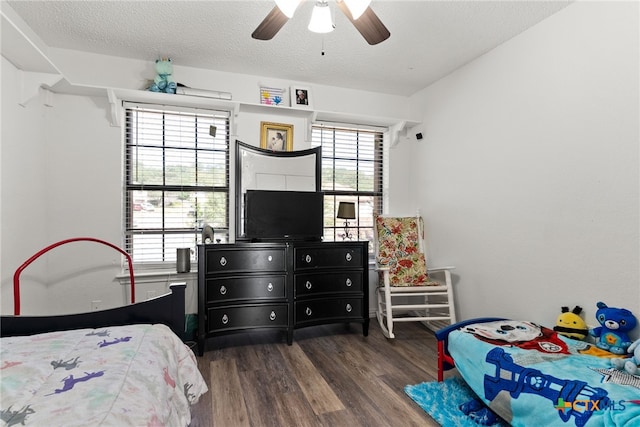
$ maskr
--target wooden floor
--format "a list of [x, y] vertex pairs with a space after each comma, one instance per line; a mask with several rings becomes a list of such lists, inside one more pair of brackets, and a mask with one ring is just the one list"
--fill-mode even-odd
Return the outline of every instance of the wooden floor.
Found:
[[278, 426], [434, 426], [439, 426], [403, 392], [404, 385], [436, 380], [436, 341], [434, 335], [419, 323], [404, 323], [397, 326], [395, 340], [386, 340], [376, 321], [372, 319], [368, 338], [363, 336], [361, 325], [353, 324], [348, 328], [341, 324], [312, 327], [295, 331], [293, 345], [287, 346], [283, 332], [271, 332], [229, 335], [210, 339], [203, 357], [198, 358], [199, 367], [209, 386], [209, 391], [193, 408], [191, 427]]

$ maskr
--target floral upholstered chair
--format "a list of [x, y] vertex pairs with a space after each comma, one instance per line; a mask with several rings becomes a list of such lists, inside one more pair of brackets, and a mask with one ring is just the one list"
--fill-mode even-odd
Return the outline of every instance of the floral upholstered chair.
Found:
[[[394, 217], [378, 215], [375, 220], [376, 267], [380, 274], [377, 296], [378, 303], [376, 315], [385, 337], [394, 338], [394, 322], [420, 321], [434, 330], [456, 321], [450, 270], [454, 267], [438, 268], [427, 268], [424, 246], [423, 221], [420, 216], [406, 217]], [[432, 273], [438, 279], [431, 278]]]

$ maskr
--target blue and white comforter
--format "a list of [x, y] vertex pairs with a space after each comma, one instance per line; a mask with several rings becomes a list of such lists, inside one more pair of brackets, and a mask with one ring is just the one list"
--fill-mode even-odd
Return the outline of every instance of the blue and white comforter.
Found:
[[[610, 360], [587, 343], [556, 335], [533, 345], [506, 343], [499, 345], [474, 334], [457, 330], [449, 334], [448, 349], [460, 374], [477, 395], [495, 412], [514, 426], [559, 426], [563, 427], [600, 426], [640, 426], [640, 377], [612, 368]], [[545, 351], [535, 350], [538, 345]]]

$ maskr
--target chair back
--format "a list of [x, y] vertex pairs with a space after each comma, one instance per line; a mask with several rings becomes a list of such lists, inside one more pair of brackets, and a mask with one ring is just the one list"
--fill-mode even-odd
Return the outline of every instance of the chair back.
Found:
[[389, 269], [390, 286], [422, 286], [429, 283], [424, 252], [423, 222], [421, 216], [403, 217], [394, 217], [379, 215], [375, 217], [375, 236], [376, 260], [379, 267], [385, 267]]

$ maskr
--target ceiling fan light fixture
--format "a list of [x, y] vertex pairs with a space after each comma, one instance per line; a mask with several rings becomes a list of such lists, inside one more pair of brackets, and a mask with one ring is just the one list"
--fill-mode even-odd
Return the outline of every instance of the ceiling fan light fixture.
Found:
[[312, 12], [312, 16], [308, 26], [308, 29], [313, 32], [320, 33], [327, 33], [333, 31], [334, 27], [329, 6], [327, 1], [318, 0], [316, 3]]
[[276, 4], [282, 13], [289, 18], [292, 18], [295, 12], [301, 1], [302, 0], [275, 0]]
[[343, 0], [352, 16], [354, 20], [357, 20], [365, 11], [369, 6], [372, 0]]

